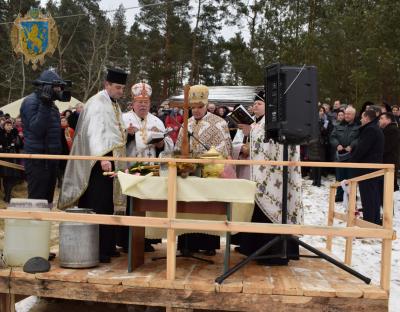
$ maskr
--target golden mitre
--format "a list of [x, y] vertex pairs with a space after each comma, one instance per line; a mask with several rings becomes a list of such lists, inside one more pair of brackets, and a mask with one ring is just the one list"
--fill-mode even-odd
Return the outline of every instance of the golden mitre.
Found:
[[132, 86], [131, 90], [132, 94], [134, 100], [149, 100], [152, 93], [152, 89], [151, 86], [143, 82], [141, 82]]
[[195, 85], [190, 87], [189, 94], [189, 104], [198, 104], [207, 105], [208, 103], [209, 90], [207, 86], [203, 85]]

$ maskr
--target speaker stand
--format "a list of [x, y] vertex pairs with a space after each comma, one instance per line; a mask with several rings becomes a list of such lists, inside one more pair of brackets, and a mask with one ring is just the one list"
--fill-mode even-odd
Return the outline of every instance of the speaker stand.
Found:
[[[289, 260], [287, 253], [287, 244], [289, 240], [295, 242], [304, 248], [340, 268], [365, 282], [367, 284], [371, 283], [371, 279], [354, 270], [350, 267], [338, 261], [308, 244], [304, 243], [297, 236], [283, 234], [276, 237], [257, 250], [249, 256], [215, 279], [216, 283], [220, 284], [227, 278], [252, 260], [267, 258], [263, 254], [276, 244], [283, 243], [282, 253], [274, 256]], [[287, 224], [287, 218], [288, 208], [287, 204], [288, 186], [288, 166], [284, 166], [283, 169], [282, 203], [282, 224]], [[288, 144], [285, 142], [283, 152], [283, 160], [288, 162]], [[269, 259], [272, 256], [268, 256]]]

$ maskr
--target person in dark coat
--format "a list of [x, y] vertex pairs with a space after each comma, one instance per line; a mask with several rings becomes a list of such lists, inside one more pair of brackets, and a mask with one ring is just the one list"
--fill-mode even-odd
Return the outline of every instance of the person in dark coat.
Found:
[[[374, 111], [370, 110], [366, 110], [361, 117], [361, 123], [359, 140], [355, 151], [350, 160], [351, 162], [360, 163], [382, 163], [383, 159], [384, 145], [384, 136], [378, 125], [378, 120]], [[380, 208], [382, 203], [381, 188], [381, 177], [360, 181], [359, 184], [359, 188], [363, 210], [363, 219], [376, 224], [381, 224], [380, 217]], [[365, 169], [358, 169], [357, 172], [359, 176], [375, 170]]]
[[[308, 160], [313, 161], [326, 161], [326, 146], [329, 145], [329, 135], [331, 127], [332, 127], [331, 122], [325, 112], [325, 108], [322, 106], [319, 107], [319, 134], [318, 139], [308, 145]], [[315, 167], [311, 170], [313, 181], [313, 186], [321, 187], [321, 167]]]
[[400, 129], [398, 128], [394, 114], [389, 112], [384, 112], [386, 113], [382, 113], [379, 119], [379, 125], [383, 132], [384, 138], [384, 144], [383, 163], [395, 165], [394, 186], [394, 192], [399, 190], [396, 173], [398, 172], [399, 168], [400, 146]]
[[[356, 114], [356, 110], [352, 107], [347, 107], [345, 111], [345, 116], [344, 121], [339, 124], [335, 126], [330, 136], [330, 143], [332, 148], [335, 152], [335, 161], [339, 161], [348, 162], [350, 158], [358, 143], [359, 127], [355, 120]], [[341, 181], [352, 177], [352, 168], [336, 168], [336, 180]], [[338, 187], [335, 199], [336, 202], [340, 202], [343, 201], [343, 189], [340, 187]]]
[[[4, 129], [0, 129], [0, 153], [19, 153], [21, 145], [21, 140], [17, 133], [13, 129], [13, 125], [11, 120], [6, 120], [4, 125]], [[3, 179], [4, 197], [4, 201], [8, 203], [10, 202], [12, 190], [16, 184], [18, 180], [22, 177], [22, 171], [8, 167], [3, 166], [5, 167], [1, 167], [1, 175]], [[5, 159], [5, 161], [14, 163], [18, 164], [18, 159]]]
[[66, 117], [70, 128], [71, 127], [74, 131], [76, 128], [79, 117], [81, 113], [84, 108], [84, 106], [82, 103], [78, 103], [75, 108], [75, 111], [71, 112], [72, 113], [67, 116]]
[[[27, 96], [22, 103], [20, 110], [20, 114], [24, 127], [23, 131], [24, 137], [24, 149], [27, 154], [54, 154], [59, 155], [61, 152], [61, 138], [60, 114], [54, 100], [69, 101], [70, 95], [63, 91], [67, 83], [61, 79], [59, 75], [53, 70], [45, 70], [34, 83], [36, 87], [36, 91]], [[25, 169], [28, 185], [28, 198], [33, 199], [46, 199], [50, 205], [53, 201], [54, 191], [56, 183], [58, 168], [58, 160], [28, 159], [25, 162]]]

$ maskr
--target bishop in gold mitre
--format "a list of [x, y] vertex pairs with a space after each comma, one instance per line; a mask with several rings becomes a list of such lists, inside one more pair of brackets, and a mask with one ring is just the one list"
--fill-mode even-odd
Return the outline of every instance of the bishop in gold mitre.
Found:
[[[232, 144], [227, 123], [224, 119], [207, 111], [209, 91], [207, 86], [201, 85], [195, 85], [190, 88], [189, 93], [189, 102], [192, 112], [192, 116], [188, 121], [188, 131], [192, 134], [189, 141], [190, 151], [193, 157], [198, 157], [207, 151], [212, 145], [222, 155], [226, 158], [231, 155], [232, 149]], [[183, 254], [187, 254], [193, 252], [202, 251], [207, 255], [214, 255], [216, 249], [220, 248], [220, 236], [195, 233], [193, 234], [183, 234], [178, 237], [178, 249]], [[180, 150], [182, 143], [183, 131], [181, 128], [175, 147], [176, 150]]]
[[[203, 85], [196, 85], [189, 88], [189, 102], [193, 116], [188, 121], [188, 132], [191, 133], [189, 144], [191, 153], [195, 159], [204, 153], [213, 145], [217, 151], [226, 158], [232, 154], [232, 144], [227, 123], [224, 119], [207, 111], [209, 92], [208, 86]], [[175, 150], [181, 150], [183, 132], [181, 128], [175, 147]]]

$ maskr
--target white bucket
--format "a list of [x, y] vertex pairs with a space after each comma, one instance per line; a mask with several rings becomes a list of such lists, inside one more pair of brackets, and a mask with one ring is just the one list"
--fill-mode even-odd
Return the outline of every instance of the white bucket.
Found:
[[[23, 266], [27, 260], [33, 257], [42, 257], [47, 260], [49, 255], [49, 246], [51, 225], [51, 221], [22, 220], [11, 219], [6, 219], [5, 222], [4, 253], [5, 262], [10, 266]], [[40, 211], [49, 212], [48, 204], [46, 200], [25, 199], [11, 199], [10, 206], [6, 209], [21, 211]]]

